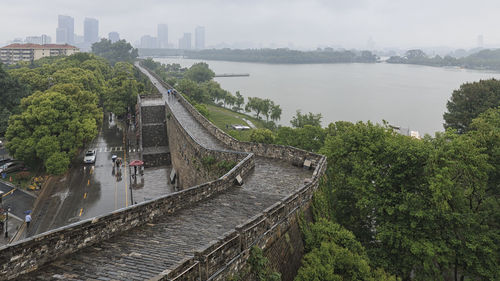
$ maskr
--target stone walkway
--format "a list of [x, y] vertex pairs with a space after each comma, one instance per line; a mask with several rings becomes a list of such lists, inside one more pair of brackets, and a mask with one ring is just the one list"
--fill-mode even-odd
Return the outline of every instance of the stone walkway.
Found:
[[[147, 224], [79, 251], [49, 264], [32, 273], [17, 278], [17, 280], [144, 280], [159, 274], [165, 270], [172, 269], [183, 259], [193, 257], [195, 250], [201, 249], [226, 232], [249, 219], [300, 187], [305, 179], [311, 177], [311, 172], [291, 165], [284, 162], [262, 157], [255, 157], [255, 168], [242, 187], [235, 187], [210, 199], [198, 203], [189, 208], [181, 210], [170, 216], [166, 216], [153, 224]], [[174, 97], [167, 98], [174, 114], [196, 140], [207, 148], [220, 149], [227, 149], [199, 124]], [[166, 92], [157, 82], [160, 92]]]

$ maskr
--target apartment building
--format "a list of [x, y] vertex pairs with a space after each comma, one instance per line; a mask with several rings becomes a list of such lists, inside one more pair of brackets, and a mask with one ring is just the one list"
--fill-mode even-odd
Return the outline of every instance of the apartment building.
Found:
[[42, 45], [38, 44], [18, 44], [16, 43], [0, 48], [0, 61], [5, 64], [13, 64], [17, 63], [21, 61], [26, 61], [30, 62], [39, 59], [43, 57], [56, 56], [68, 56], [73, 54], [79, 52], [78, 48], [74, 46], [66, 44], [46, 44]]

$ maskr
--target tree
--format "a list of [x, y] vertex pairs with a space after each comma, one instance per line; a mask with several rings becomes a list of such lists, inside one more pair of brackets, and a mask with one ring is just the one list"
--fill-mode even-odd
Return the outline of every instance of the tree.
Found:
[[444, 113], [443, 117], [445, 121], [444, 127], [456, 129], [460, 133], [466, 133], [469, 129], [471, 121], [482, 113], [491, 108], [497, 108], [500, 104], [500, 81], [495, 79], [489, 79], [471, 83], [466, 83], [460, 86], [460, 89], [453, 91], [452, 97], [447, 103], [447, 108], [448, 112]]
[[103, 105], [106, 110], [114, 113], [119, 116], [122, 116], [127, 113], [127, 108], [132, 108], [136, 103], [139, 92], [139, 83], [134, 78], [134, 68], [132, 64], [125, 62], [117, 62], [113, 68], [113, 78], [108, 81], [107, 87], [103, 97]]
[[302, 266], [299, 270], [297, 275], [294, 281], [319, 280], [331, 281], [336, 280], [397, 280], [393, 277], [389, 277], [379, 271], [371, 270], [369, 263], [369, 259], [362, 245], [356, 239], [352, 233], [339, 225], [322, 218], [317, 221], [310, 224], [304, 229], [306, 249], [308, 249], [308, 253], [303, 257]]
[[274, 102], [271, 108], [271, 111], [270, 116], [271, 120], [275, 121], [280, 120], [282, 112], [282, 110], [279, 105], [275, 105]]
[[239, 91], [236, 91], [235, 96], [236, 94], [236, 98], [235, 102], [237, 111], [238, 111], [242, 110], [242, 106], [244, 103], [244, 98], [240, 93]]
[[[365, 247], [372, 266], [380, 267], [406, 280], [438, 280], [449, 274], [457, 280], [464, 276], [474, 279], [494, 279], [498, 277], [498, 239], [500, 235], [498, 226], [499, 210], [497, 199], [499, 195], [488, 186], [489, 178], [492, 173], [492, 162], [480, 142], [468, 134], [458, 135], [452, 131], [419, 140], [396, 134], [386, 127], [362, 123], [337, 122], [329, 125], [324, 147], [320, 150], [330, 159], [327, 172], [329, 189], [319, 202], [329, 202], [320, 204], [329, 210], [330, 217], [352, 231]], [[494, 124], [495, 114], [489, 112], [482, 122]]]
[[215, 75], [215, 73], [209, 68], [208, 64], [201, 62], [202, 63], [197, 63], [191, 66], [186, 72], [184, 76], [186, 78], [199, 83], [205, 82], [211, 80]]
[[[54, 164], [55, 159], [74, 156], [78, 147], [82, 146], [84, 142], [89, 140], [97, 135], [97, 122], [101, 119], [96, 119], [95, 105], [81, 107], [77, 102], [80, 93], [65, 94], [49, 90], [45, 92], [38, 92], [22, 100], [21, 107], [21, 114], [13, 115], [9, 121], [9, 126], [6, 135], [8, 141], [7, 148], [15, 158], [23, 160], [29, 164], [43, 163], [49, 173], [61, 174], [61, 164]], [[73, 86], [62, 87], [62, 85], [57, 88], [81, 91]], [[61, 163], [69, 163], [69, 157], [67, 161]]]
[[275, 138], [272, 132], [268, 129], [253, 129], [250, 135], [250, 140], [251, 142], [262, 143], [273, 143]]
[[248, 112], [252, 111], [252, 110], [256, 112], [256, 116], [258, 120], [259, 118], [260, 113], [263, 111], [263, 106], [262, 106], [264, 102], [261, 98], [255, 97], [249, 97], [247, 103], [245, 107], [245, 110]]
[[274, 105], [274, 101], [273, 103], [270, 99], [265, 99], [260, 102], [260, 105], [261, 111], [266, 117], [266, 121], [269, 121], [269, 117], [271, 112], [271, 109]]
[[107, 39], [102, 38], [100, 42], [97, 42], [92, 45], [92, 53], [96, 54], [99, 56], [103, 57], [109, 61], [113, 65], [118, 62], [122, 61], [123, 62], [133, 62], [138, 56], [138, 50], [133, 48], [130, 44], [124, 40], [120, 40], [114, 43]]
[[192, 80], [187, 79], [183, 79], [178, 82], [178, 84], [177, 89], [182, 93], [184, 94], [194, 101], [194, 102], [201, 103], [207, 102], [209, 99], [208, 95], [205, 88], [201, 86]]
[[321, 113], [317, 114], [314, 114], [310, 112], [307, 114], [302, 114], [300, 110], [297, 110], [295, 115], [290, 122], [294, 128], [301, 128], [305, 126], [306, 125], [316, 126], [320, 127], [321, 125], [321, 120], [322, 116]]
[[318, 151], [323, 146], [325, 138], [325, 131], [321, 127], [317, 127], [309, 125], [305, 125], [303, 128], [299, 128], [281, 127], [277, 130], [276, 137], [276, 143], [278, 144], [291, 146], [314, 152]]
[[3, 68], [3, 66], [0, 62], [0, 100], [2, 101], [0, 104], [0, 136], [4, 135], [6, 131], [10, 115], [17, 112], [17, 108], [19, 105], [22, 98], [26, 97], [29, 93], [28, 89], [21, 84], [18, 80], [10, 75]]

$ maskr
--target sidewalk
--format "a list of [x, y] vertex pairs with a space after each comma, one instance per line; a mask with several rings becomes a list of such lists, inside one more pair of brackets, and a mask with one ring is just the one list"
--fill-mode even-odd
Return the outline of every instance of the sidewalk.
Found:
[[[129, 181], [134, 202], [138, 203], [156, 198], [163, 195], [175, 192], [174, 187], [170, 184], [168, 179], [171, 170], [170, 166], [163, 166], [159, 167], [155, 167], [144, 169], [144, 173], [142, 176], [139, 169], [137, 169], [137, 173], [133, 178], [134, 172], [134, 168], [130, 166], [130, 176]], [[142, 160], [142, 152], [139, 146], [139, 136], [137, 119], [131, 121], [127, 131], [127, 147], [129, 155], [127, 158], [128, 162], [135, 160]]]

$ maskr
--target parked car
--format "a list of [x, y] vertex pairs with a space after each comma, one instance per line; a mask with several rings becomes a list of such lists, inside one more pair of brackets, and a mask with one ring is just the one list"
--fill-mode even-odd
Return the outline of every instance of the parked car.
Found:
[[5, 159], [1, 159], [0, 162], [0, 166], [1, 166], [7, 163], [12, 162], [12, 159], [10, 158], [3, 158]]
[[94, 150], [87, 150], [84, 157], [84, 163], [88, 164], [92, 164], [95, 163], [96, 159], [96, 151]]
[[25, 162], [19, 161], [13, 161], [2, 165], [1, 167], [0, 165], [0, 173], [10, 173], [23, 170], [27, 170], [27, 168], [24, 163]]

